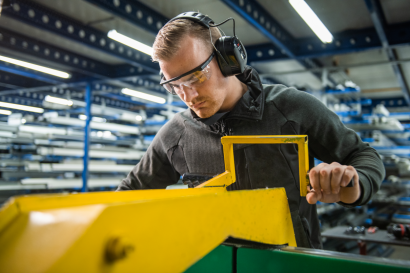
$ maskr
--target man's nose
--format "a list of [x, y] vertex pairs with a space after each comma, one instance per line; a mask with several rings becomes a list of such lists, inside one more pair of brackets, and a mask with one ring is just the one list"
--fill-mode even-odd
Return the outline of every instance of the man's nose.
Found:
[[186, 102], [190, 102], [194, 100], [198, 95], [197, 89], [183, 85], [181, 85], [182, 93], [182, 99]]

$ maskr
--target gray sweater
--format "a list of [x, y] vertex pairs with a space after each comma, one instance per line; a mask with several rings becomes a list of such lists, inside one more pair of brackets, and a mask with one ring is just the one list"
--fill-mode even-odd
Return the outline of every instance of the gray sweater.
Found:
[[[355, 167], [359, 175], [362, 194], [354, 204], [339, 204], [348, 207], [366, 204], [378, 189], [384, 177], [384, 167], [378, 153], [366, 143], [363, 143], [355, 132], [345, 127], [337, 116], [312, 95], [281, 85], [262, 85], [256, 71], [248, 66], [246, 71], [237, 77], [248, 86], [248, 90], [230, 113], [222, 117], [211, 125], [207, 125], [192, 112], [188, 110], [178, 114], [160, 129], [144, 156], [119, 186], [117, 190], [152, 189], [160, 189], [177, 182], [180, 176], [185, 173], [198, 173], [219, 174], [225, 171], [220, 137], [226, 135], [308, 135], [310, 164], [313, 168], [313, 157], [327, 163], [335, 162]], [[234, 150], [237, 181], [227, 189], [236, 190], [281, 187], [286, 189], [298, 246], [321, 248], [319, 225], [315, 205], [309, 205], [304, 197], [299, 197], [298, 153], [296, 145], [286, 144], [271, 144], [247, 145], [235, 145]]]

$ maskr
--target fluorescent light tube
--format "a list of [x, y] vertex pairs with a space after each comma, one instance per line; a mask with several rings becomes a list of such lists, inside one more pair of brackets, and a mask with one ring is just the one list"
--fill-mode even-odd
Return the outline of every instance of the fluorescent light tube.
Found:
[[70, 106], [74, 105], [73, 104], [73, 101], [65, 99], [55, 97], [47, 95], [45, 98], [45, 101], [49, 102], [54, 103]]
[[45, 110], [41, 108], [28, 106], [16, 104], [3, 102], [0, 102], [0, 107], [10, 108], [25, 111], [27, 111], [39, 113], [43, 113], [44, 111]]
[[292, 6], [313, 31], [319, 38], [323, 43], [331, 43], [333, 40], [333, 36], [317, 16], [314, 12], [304, 0], [289, 0], [289, 1]]
[[20, 66], [24, 67], [38, 71], [52, 75], [63, 78], [67, 78], [66, 79], [71, 77], [71, 75], [65, 72], [37, 65], [22, 61], [10, 58], [3, 56], [0, 55], [0, 61], [2, 61], [14, 64]]
[[[106, 120], [105, 118], [97, 117], [92, 117], [92, 121], [103, 123], [107, 121]], [[88, 119], [87, 118], [87, 116], [82, 114], [80, 116], [79, 114], [79, 119], [84, 120]]]
[[11, 111], [7, 110], [0, 110], [0, 114], [5, 115], [10, 115], [13, 113]]
[[146, 54], [151, 56], [153, 51], [152, 47], [146, 45], [142, 43], [128, 37], [119, 33], [115, 30], [110, 30], [107, 35], [108, 37], [121, 43], [128, 46], [133, 48]]
[[133, 90], [126, 88], [124, 88], [120, 91], [124, 94], [132, 96], [146, 100], [152, 101], [157, 103], [164, 104], [166, 103], [166, 99], [162, 98], [162, 97], [150, 95], [145, 93]]

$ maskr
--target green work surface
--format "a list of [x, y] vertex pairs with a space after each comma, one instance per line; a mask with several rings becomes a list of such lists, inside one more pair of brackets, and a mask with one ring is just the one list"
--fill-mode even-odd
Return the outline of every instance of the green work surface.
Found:
[[216, 273], [221, 272], [225, 273], [229, 272], [230, 273], [234, 271], [232, 267], [233, 263], [232, 259], [233, 255], [233, 248], [228, 246], [220, 245], [199, 261], [190, 267], [185, 273], [210, 273], [208, 272]]
[[235, 252], [233, 247], [221, 245], [216, 248], [188, 269], [186, 273], [216, 272], [235, 273], [262, 272], [289, 273], [293, 272], [336, 273], [372, 272], [373, 273], [395, 273], [410, 272], [410, 263], [406, 261], [393, 260], [382, 258], [378, 258], [355, 255], [348, 255], [340, 253], [327, 251], [318, 251], [319, 254], [310, 254], [281, 250], [265, 250], [245, 248], [237, 248], [236, 259], [237, 259], [236, 270], [233, 266], [233, 256]]
[[[410, 272], [410, 268], [397, 265], [388, 265], [362, 261], [352, 260], [348, 258], [340, 258], [326, 257], [317, 255], [296, 253], [278, 250], [263, 250], [239, 248], [237, 252], [237, 273], [252, 272], [283, 272], [285, 273], [294, 272], [337, 273], [369, 272], [376, 273], [387, 273]], [[359, 255], [358, 259], [362, 258]]]

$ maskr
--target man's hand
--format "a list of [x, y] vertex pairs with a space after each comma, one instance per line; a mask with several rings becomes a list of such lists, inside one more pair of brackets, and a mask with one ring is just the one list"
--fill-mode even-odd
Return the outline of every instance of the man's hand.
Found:
[[[308, 185], [308, 193], [306, 197], [309, 204], [314, 204], [318, 201], [326, 203], [332, 203], [341, 201], [348, 204], [354, 203], [360, 196], [361, 192], [358, 174], [354, 167], [342, 165], [336, 162], [330, 164], [322, 163], [310, 170], [309, 175], [310, 183], [314, 189], [309, 189]], [[354, 186], [346, 188], [352, 179], [354, 179]]]

